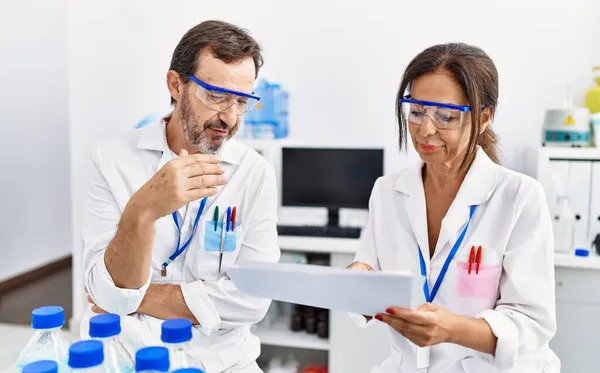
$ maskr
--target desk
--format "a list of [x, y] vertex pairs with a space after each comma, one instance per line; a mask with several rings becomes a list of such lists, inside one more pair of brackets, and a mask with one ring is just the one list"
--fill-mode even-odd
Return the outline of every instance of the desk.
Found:
[[[600, 289], [600, 257], [596, 255], [588, 257], [577, 257], [571, 254], [558, 253], [554, 255], [557, 324], [558, 328], [555, 338], [551, 342], [551, 346], [561, 359], [563, 367], [562, 373], [574, 373], [587, 372], [591, 367], [596, 365], [595, 356], [597, 348], [600, 344]], [[372, 365], [380, 363], [389, 353], [389, 336], [384, 327], [365, 330], [357, 328], [345, 313], [331, 312], [330, 337], [328, 349], [329, 371], [333, 373], [362, 373], [369, 370]], [[350, 263], [359, 247], [359, 239], [311, 237], [279, 236], [279, 245], [283, 251], [322, 253], [330, 253], [332, 266], [344, 266]], [[294, 337], [291, 332], [288, 344]], [[302, 345], [304, 341], [298, 340], [298, 345]]]
[[[349, 254], [354, 255], [359, 247], [359, 239], [339, 238], [316, 237], [296, 236], [280, 236], [278, 240], [280, 248], [285, 251], [338, 254]], [[594, 255], [587, 257], [576, 257], [575, 255], [563, 253], [556, 253], [554, 259], [555, 260], [554, 267], [588, 269], [600, 270], [600, 256]]]

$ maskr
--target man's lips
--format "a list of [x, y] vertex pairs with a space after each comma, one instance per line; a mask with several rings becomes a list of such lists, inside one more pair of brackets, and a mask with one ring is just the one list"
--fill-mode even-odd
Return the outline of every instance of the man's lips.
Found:
[[227, 130], [213, 128], [209, 128], [209, 130], [212, 134], [216, 136], [220, 136], [223, 137], [228, 135], [229, 131]]

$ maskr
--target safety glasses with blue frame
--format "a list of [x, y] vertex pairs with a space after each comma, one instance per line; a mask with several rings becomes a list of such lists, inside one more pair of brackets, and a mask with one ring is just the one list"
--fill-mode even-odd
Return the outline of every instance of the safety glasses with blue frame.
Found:
[[471, 111], [471, 106], [467, 106], [427, 101], [413, 99], [409, 94], [399, 99], [402, 106], [402, 114], [410, 124], [419, 125], [423, 124], [426, 116], [430, 118], [435, 127], [439, 129], [456, 129], [466, 125], [465, 117], [467, 112]]
[[193, 75], [188, 76], [193, 82], [197, 84], [196, 92], [196, 96], [202, 104], [211, 109], [220, 112], [227, 112], [233, 106], [237, 115], [242, 115], [251, 111], [261, 99], [259, 96], [212, 85], [201, 80]]

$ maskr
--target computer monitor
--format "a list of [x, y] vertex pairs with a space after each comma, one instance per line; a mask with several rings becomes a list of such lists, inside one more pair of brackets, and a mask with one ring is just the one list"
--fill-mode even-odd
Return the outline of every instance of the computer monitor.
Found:
[[339, 208], [368, 208], [369, 199], [374, 184], [377, 178], [383, 175], [384, 149], [317, 148], [283, 147], [281, 161], [282, 206], [311, 207], [328, 207], [329, 225], [339, 225]]

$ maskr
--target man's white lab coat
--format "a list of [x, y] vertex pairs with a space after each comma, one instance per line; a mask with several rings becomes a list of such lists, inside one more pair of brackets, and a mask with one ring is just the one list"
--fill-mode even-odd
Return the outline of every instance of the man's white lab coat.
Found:
[[[169, 265], [166, 278], [161, 276], [161, 264], [176, 250], [178, 230], [170, 214], [156, 221], [156, 235], [152, 252], [153, 257], [151, 274], [144, 286], [139, 289], [123, 289], [116, 287], [105, 265], [104, 252], [115, 234], [120, 217], [130, 197], [175, 155], [166, 144], [165, 120], [144, 127], [133, 130], [122, 137], [104, 142], [92, 151], [89, 167], [89, 185], [83, 234], [85, 283], [90, 295], [101, 309], [122, 315], [122, 337], [134, 350], [146, 345], [159, 345], [162, 320], [136, 312], [150, 283], [180, 284], [186, 304], [200, 323], [193, 331], [192, 351], [208, 373], [226, 372], [261, 372], [255, 362], [260, 352], [260, 340], [250, 332], [251, 326], [263, 318], [270, 304], [268, 300], [252, 298], [239, 292], [224, 273], [228, 266], [247, 261], [277, 262], [281, 256], [277, 241], [277, 188], [273, 169], [257, 152], [234, 140], [227, 142], [220, 151], [221, 164], [229, 181], [214, 197], [209, 198], [192, 242], [185, 252]], [[219, 252], [205, 250], [205, 236], [210, 237], [215, 206], [219, 206], [221, 216], [230, 207], [236, 207], [239, 225], [235, 230], [236, 242], [234, 251], [225, 252], [223, 260], [223, 273], [218, 274]], [[181, 243], [188, 239], [201, 201], [195, 201], [179, 210], [182, 227]], [[87, 337], [89, 318], [94, 315], [89, 308], [81, 324], [82, 337]]]

